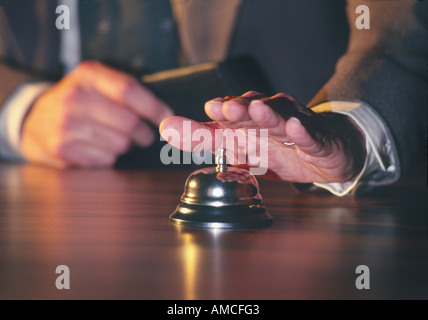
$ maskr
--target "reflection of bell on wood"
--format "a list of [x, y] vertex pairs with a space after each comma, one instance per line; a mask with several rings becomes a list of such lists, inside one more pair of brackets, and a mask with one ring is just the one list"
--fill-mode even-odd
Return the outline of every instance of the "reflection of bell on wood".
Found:
[[211, 228], [232, 228], [261, 227], [270, 224], [273, 220], [264, 205], [259, 190], [258, 183], [255, 177], [248, 170], [232, 167], [228, 167], [226, 163], [225, 149], [221, 149], [220, 154], [216, 156], [217, 167], [203, 168], [192, 173], [187, 179], [184, 192], [181, 198], [181, 202], [175, 211], [170, 217], [171, 224], [178, 226], [204, 227]]

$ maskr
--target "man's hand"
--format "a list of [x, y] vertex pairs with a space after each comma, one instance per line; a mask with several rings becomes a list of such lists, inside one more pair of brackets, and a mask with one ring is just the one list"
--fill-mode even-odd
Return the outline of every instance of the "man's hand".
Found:
[[[287, 181], [306, 183], [318, 182], [322, 183], [339, 182], [345, 182], [355, 177], [362, 169], [366, 155], [364, 135], [350, 118], [344, 115], [335, 113], [315, 113], [302, 105], [293, 97], [287, 94], [278, 94], [272, 97], [266, 97], [256, 92], [248, 92], [240, 97], [218, 98], [207, 102], [204, 107], [207, 114], [214, 122], [200, 123], [181, 117], [168, 117], [160, 125], [161, 136], [165, 129], [173, 129], [180, 133], [181, 141], [174, 146], [181, 149], [186, 149], [186, 145], [190, 147], [190, 152], [199, 142], [192, 141], [192, 136], [183, 136], [183, 121], [191, 121], [191, 130], [204, 129], [209, 130], [214, 138], [216, 129], [230, 128], [245, 135], [247, 129], [268, 129], [268, 137], [267, 142], [259, 139], [257, 143], [268, 143], [268, 175]], [[212, 151], [220, 147], [217, 140], [213, 138]], [[239, 148], [235, 148], [235, 159], [238, 159]], [[245, 151], [257, 149], [248, 147]], [[164, 139], [168, 139], [164, 133]]]
[[127, 151], [133, 142], [141, 146], [149, 146], [155, 139], [154, 133], [147, 122], [157, 126], [166, 117], [172, 115], [170, 108], [130, 76], [96, 62], [83, 62], [73, 71], [36, 100], [23, 124], [21, 143], [21, 150], [24, 156], [30, 161], [60, 167], [76, 166], [81, 167], [101, 167], [114, 165], [117, 157]]

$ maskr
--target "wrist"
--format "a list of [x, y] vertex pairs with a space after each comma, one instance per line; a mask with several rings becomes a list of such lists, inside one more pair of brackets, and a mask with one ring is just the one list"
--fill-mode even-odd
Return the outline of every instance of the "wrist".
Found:
[[25, 160], [22, 155], [20, 147], [21, 131], [24, 119], [29, 109], [37, 97], [51, 86], [51, 83], [45, 82], [29, 82], [22, 85], [9, 97], [0, 115], [0, 155], [2, 158], [16, 161], [21, 161]]
[[361, 194], [366, 192], [374, 187], [393, 183], [397, 181], [401, 173], [400, 163], [396, 146], [392, 135], [388, 127], [381, 116], [377, 113], [373, 107], [364, 102], [357, 100], [353, 101], [344, 100], [342, 101], [327, 101], [311, 108], [311, 110], [317, 113], [323, 113], [332, 112], [346, 115], [353, 120], [365, 138], [366, 150], [366, 158], [363, 168], [356, 178], [345, 183], [315, 183], [316, 186], [325, 189], [338, 196], [343, 196], [349, 193], [355, 194]]

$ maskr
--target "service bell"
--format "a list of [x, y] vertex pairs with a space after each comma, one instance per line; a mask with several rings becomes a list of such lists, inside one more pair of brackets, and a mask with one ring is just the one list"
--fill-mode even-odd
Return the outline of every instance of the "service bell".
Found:
[[234, 228], [261, 227], [271, 224], [273, 219], [264, 205], [260, 194], [257, 179], [247, 170], [228, 166], [226, 160], [225, 149], [220, 149], [216, 159], [217, 167], [211, 167], [200, 169], [192, 173], [187, 179], [181, 201], [174, 213], [170, 217], [170, 223], [177, 226], [183, 226], [213, 228]]

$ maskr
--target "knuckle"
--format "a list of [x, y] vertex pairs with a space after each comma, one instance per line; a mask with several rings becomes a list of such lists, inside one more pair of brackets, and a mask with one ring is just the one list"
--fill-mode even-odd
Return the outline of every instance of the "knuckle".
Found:
[[57, 124], [57, 129], [59, 136], [64, 135], [71, 131], [73, 131], [77, 126], [77, 122], [75, 118], [67, 111], [64, 111], [59, 118]]
[[264, 94], [257, 91], [252, 90], [247, 92], [241, 96], [241, 98], [249, 100], [253, 100], [266, 98], [266, 96]]
[[51, 153], [54, 157], [59, 159], [66, 160], [68, 156], [68, 152], [71, 146], [71, 143], [65, 139], [61, 137], [56, 137], [58, 138], [52, 140], [51, 143]]
[[93, 72], [98, 68], [99, 64], [99, 62], [90, 60], [88, 60], [81, 62], [74, 70], [74, 74], [88, 74]]
[[49, 148], [53, 156], [62, 159], [66, 158], [69, 150], [73, 144], [73, 135], [72, 133], [76, 130], [77, 126], [76, 121], [71, 115], [65, 114], [58, 121], [56, 130], [56, 134], [50, 139]]
[[263, 94], [257, 91], [251, 90], [249, 91], [248, 91], [242, 96], [247, 97], [253, 97], [264, 96]]
[[126, 101], [129, 95], [138, 87], [138, 83], [136, 79], [132, 77], [128, 76], [124, 76], [121, 80], [121, 84], [118, 88], [118, 92], [119, 96], [122, 100]]
[[80, 86], [76, 85], [70, 85], [64, 90], [62, 98], [62, 102], [67, 106], [73, 105], [79, 102], [82, 98], [84, 94], [83, 90]]

